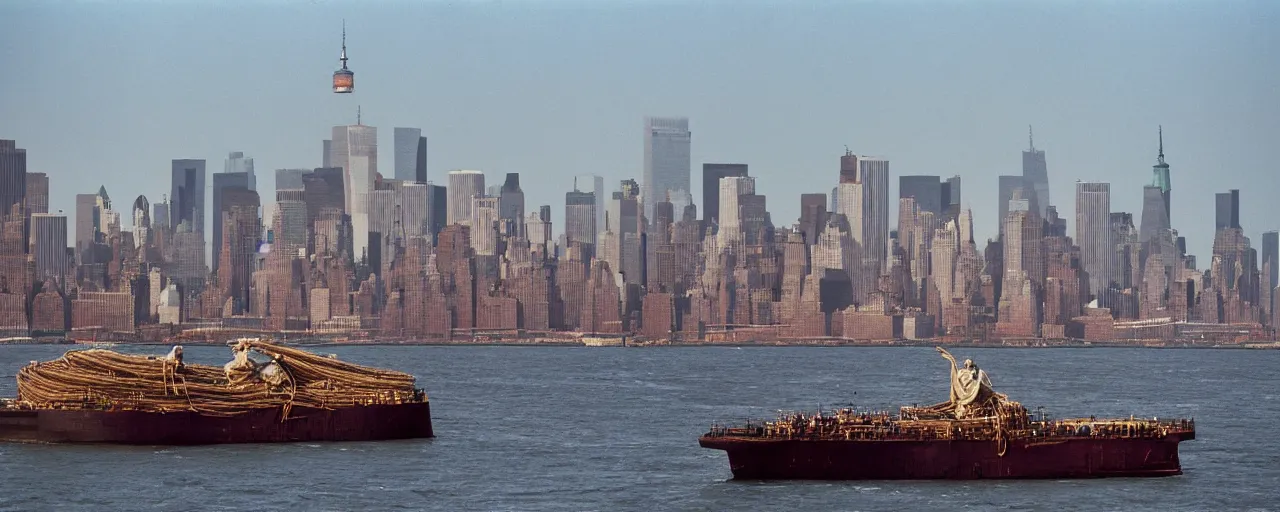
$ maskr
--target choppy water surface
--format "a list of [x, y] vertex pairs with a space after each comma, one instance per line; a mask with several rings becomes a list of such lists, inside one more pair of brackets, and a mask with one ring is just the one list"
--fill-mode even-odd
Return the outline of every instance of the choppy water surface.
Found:
[[[853, 403], [884, 408], [946, 399], [946, 362], [928, 348], [671, 348], [649, 349], [536, 347], [323, 347], [347, 360], [413, 372], [431, 396], [437, 439], [405, 442], [219, 446], [182, 448], [85, 446], [0, 445], [0, 510], [647, 510], [930, 510], [959, 507], [981, 509], [1196, 510], [1274, 510], [1280, 501], [1280, 352], [1231, 350], [1014, 349], [954, 350], [958, 358], [971, 358], [989, 372], [997, 389], [1031, 407], [1043, 406], [1057, 415], [1196, 417], [1199, 439], [1182, 444], [1183, 477], [1062, 481], [780, 483], [732, 482], [724, 453], [698, 448], [696, 438], [714, 421], [774, 415], [777, 409], [808, 409]], [[14, 394], [13, 372], [30, 360], [56, 358], [66, 346], [0, 346], [0, 396]], [[222, 364], [230, 356], [226, 348], [187, 348], [188, 361]], [[168, 348], [144, 347], [135, 350], [163, 354]]]

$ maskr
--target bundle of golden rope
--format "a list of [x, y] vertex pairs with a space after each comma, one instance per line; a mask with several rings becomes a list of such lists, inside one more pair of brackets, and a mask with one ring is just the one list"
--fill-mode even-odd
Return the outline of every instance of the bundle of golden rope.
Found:
[[122, 354], [104, 350], [69, 351], [60, 359], [25, 367], [18, 373], [18, 399], [37, 407], [76, 409], [125, 409], [161, 412], [190, 410], [212, 415], [231, 415], [258, 408], [299, 406], [326, 409], [357, 405], [397, 403], [414, 400], [417, 395], [412, 375], [366, 367], [256, 340], [238, 342], [235, 351], [253, 350], [270, 357], [286, 373], [270, 382], [252, 371], [253, 366], [232, 372], [211, 366], [181, 363], [174, 360]]

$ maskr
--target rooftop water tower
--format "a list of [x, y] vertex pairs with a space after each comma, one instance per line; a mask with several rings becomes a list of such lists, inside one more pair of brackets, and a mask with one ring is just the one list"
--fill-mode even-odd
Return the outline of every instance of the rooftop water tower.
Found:
[[347, 68], [347, 59], [345, 44], [345, 20], [343, 26], [342, 51], [340, 59], [342, 65], [341, 69], [333, 72], [333, 93], [352, 93], [354, 88], [354, 73]]

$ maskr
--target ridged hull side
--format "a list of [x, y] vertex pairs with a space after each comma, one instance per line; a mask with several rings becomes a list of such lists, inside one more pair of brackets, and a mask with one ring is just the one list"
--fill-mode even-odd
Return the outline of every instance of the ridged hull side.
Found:
[[133, 411], [54, 410], [32, 410], [0, 409], [0, 441], [50, 443], [100, 443], [142, 445], [202, 445], [213, 444], [387, 440], [433, 437], [429, 402], [405, 404], [358, 406], [330, 410], [294, 407], [282, 422], [282, 408], [253, 409], [238, 415], [227, 417], [210, 416], [188, 411], [162, 413]]
[[999, 455], [997, 441], [857, 441], [765, 440], [725, 437], [704, 437], [699, 441], [702, 447], [726, 450], [735, 479], [764, 480], [794, 479], [827, 480], [960, 479], [1143, 477], [1174, 476], [1182, 473], [1177, 449], [1182, 436], [1170, 435], [1162, 439], [1114, 439], [1080, 438], [1038, 442], [1010, 441], [1003, 456]]

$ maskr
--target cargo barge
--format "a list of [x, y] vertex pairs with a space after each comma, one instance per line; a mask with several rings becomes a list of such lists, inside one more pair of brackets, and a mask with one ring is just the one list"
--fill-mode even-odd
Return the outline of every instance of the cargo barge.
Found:
[[415, 387], [415, 377], [404, 373], [361, 366], [300, 350], [276, 345], [259, 338], [231, 341], [233, 360], [221, 368], [184, 362], [180, 345], [162, 357], [123, 354], [103, 349], [71, 350], [55, 361], [32, 362], [17, 373], [18, 397], [0, 400], [0, 442], [97, 443], [144, 445], [198, 445], [236, 443], [366, 441], [433, 437], [429, 401], [424, 391]]
[[967, 359], [961, 368], [945, 349], [936, 349], [951, 362], [951, 392], [949, 401], [926, 407], [902, 407], [898, 414], [847, 409], [811, 414], [784, 414], [775, 421], [750, 423], [735, 427], [715, 426], [698, 440], [702, 447], [726, 451], [734, 479], [757, 480], [807, 479], [812, 480], [984, 479], [1042, 478], [1159, 477], [1183, 474], [1178, 454], [1179, 442], [1195, 439], [1195, 419], [1107, 419], [1087, 418], [1056, 420], [1031, 416], [1023, 406], [992, 390], [988, 375]]

